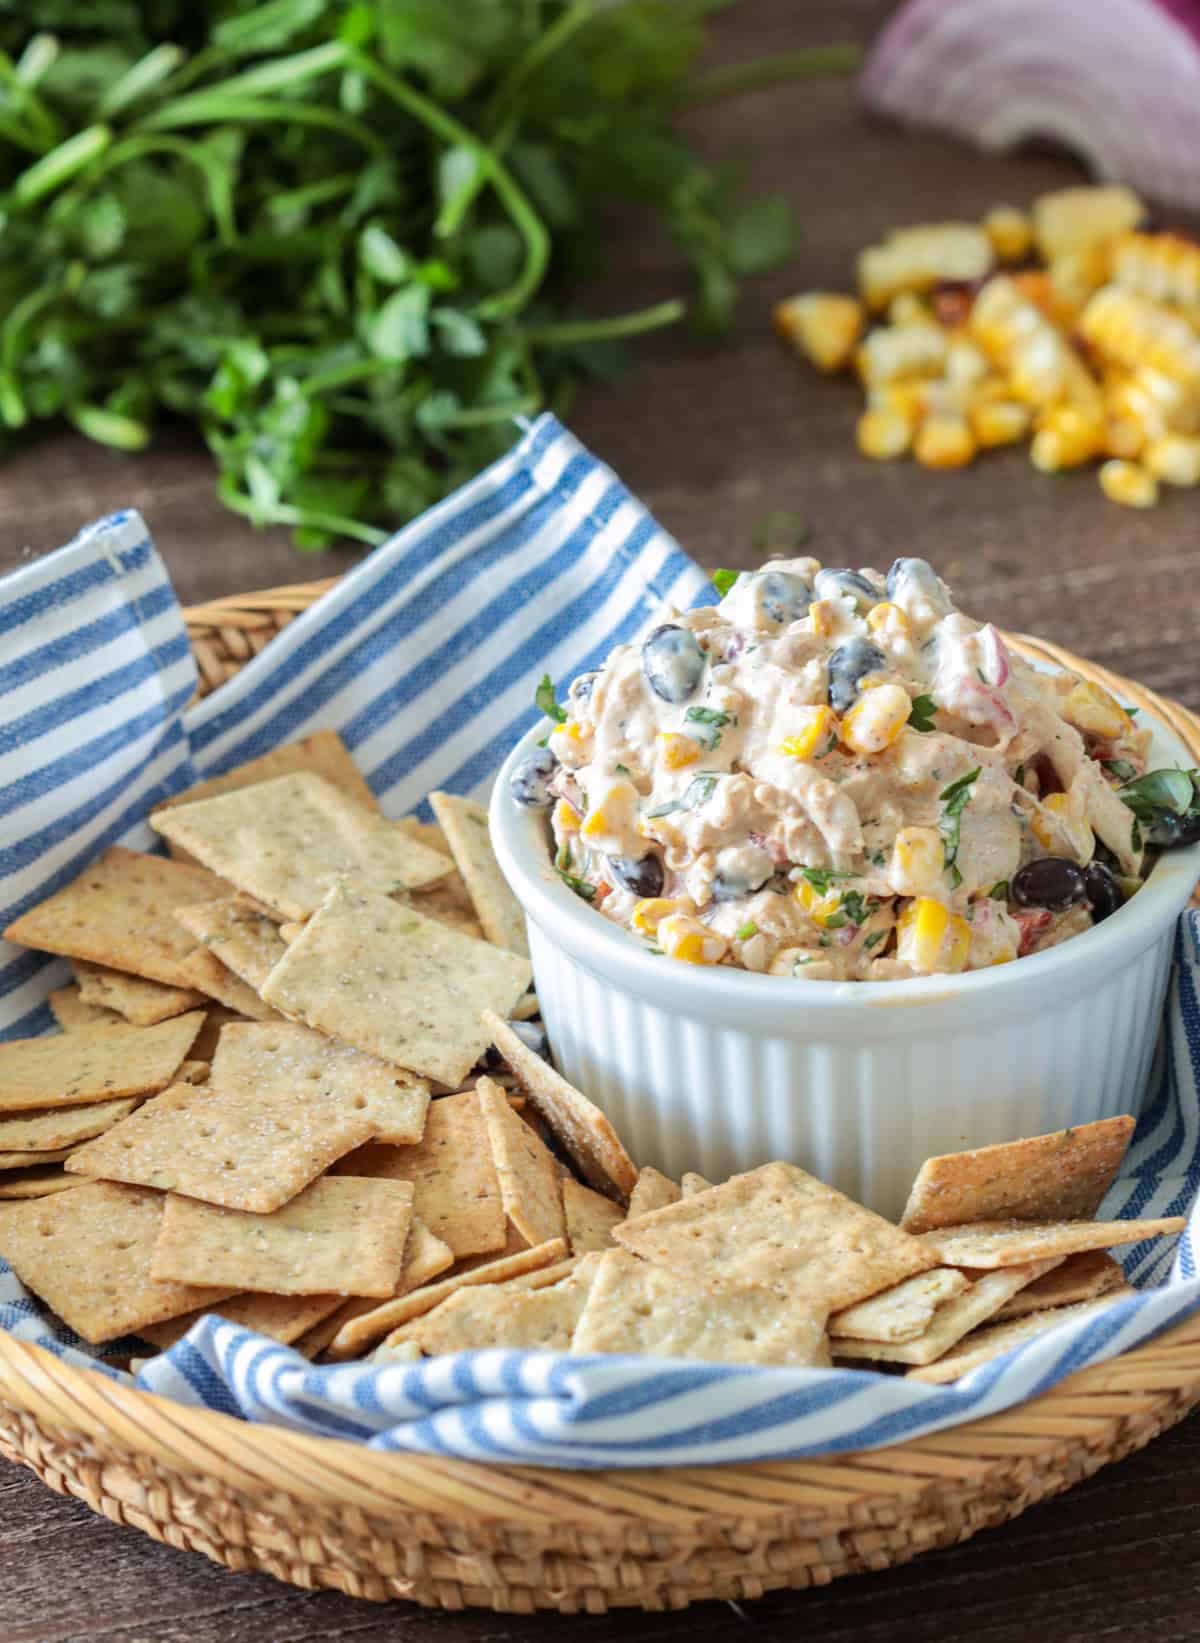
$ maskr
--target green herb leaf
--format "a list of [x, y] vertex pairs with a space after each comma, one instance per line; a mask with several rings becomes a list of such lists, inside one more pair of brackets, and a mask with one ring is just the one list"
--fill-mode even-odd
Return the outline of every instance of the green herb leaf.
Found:
[[721, 739], [720, 729], [734, 721], [732, 716], [722, 711], [698, 706], [688, 708], [685, 714], [685, 722], [700, 727], [692, 733], [706, 750], [711, 752], [720, 746]]
[[851, 879], [858, 876], [852, 872], [802, 867], [799, 875], [820, 895], [826, 895], [835, 881]]
[[1009, 899], [1010, 887], [1008, 879], [997, 882], [988, 893], [989, 899], [1005, 902]]
[[1149, 822], [1164, 812], [1177, 816], [1184, 815], [1197, 799], [1195, 772], [1165, 768], [1150, 772], [1118, 789], [1118, 795], [1140, 821]]
[[864, 951], [870, 951], [885, 940], [889, 933], [887, 930], [878, 930], [870, 932], [864, 939], [863, 944]]
[[681, 798], [669, 801], [663, 805], [647, 813], [648, 819], [656, 819], [679, 811], [697, 808], [709, 799], [716, 787], [718, 778], [713, 775], [699, 775], [692, 780]]
[[758, 933], [757, 926], [754, 921], [748, 921], [739, 928], [735, 933], [735, 939], [742, 942], [749, 940]]
[[1103, 768], [1123, 783], [1128, 783], [1136, 779], [1136, 770], [1132, 764], [1124, 760], [1101, 760]]
[[566, 721], [567, 713], [558, 703], [553, 683], [549, 675], [545, 673], [535, 692], [535, 705], [544, 716], [560, 724]]
[[561, 879], [575, 894], [586, 901], [591, 902], [596, 898], [596, 888], [586, 881], [560, 868], [557, 870]]
[[963, 881], [961, 872], [956, 865], [961, 833], [961, 816], [972, 795], [974, 784], [981, 773], [981, 767], [976, 767], [948, 785], [939, 795], [944, 808], [938, 824], [943, 841], [945, 869], [949, 872], [952, 888], [958, 888]]
[[740, 573], [726, 569], [718, 569], [713, 572], [712, 582], [718, 593], [719, 597], [723, 598], [731, 589], [737, 581]]
[[866, 922], [875, 903], [858, 891], [844, 891], [841, 897], [841, 904], [851, 922], [859, 926]]
[[936, 702], [932, 695], [921, 694], [913, 698], [911, 711], [907, 722], [909, 726], [920, 732], [929, 732], [935, 729]]

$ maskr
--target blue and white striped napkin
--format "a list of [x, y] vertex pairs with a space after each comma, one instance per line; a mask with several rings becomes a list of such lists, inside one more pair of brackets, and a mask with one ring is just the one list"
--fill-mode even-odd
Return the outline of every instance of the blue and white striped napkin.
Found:
[[[544, 670], [561, 686], [657, 619], [665, 603], [684, 607], [712, 596], [703, 576], [613, 475], [550, 417], [541, 418], [509, 455], [371, 556], [220, 691], [188, 709], [195, 677], [180, 613], [163, 566], [137, 514], [117, 515], [0, 584], [0, 921], [6, 923], [72, 877], [110, 842], [152, 847], [143, 817], [160, 798], [322, 726], [339, 730], [390, 815], [403, 815], [435, 787], [483, 795], [504, 752], [533, 720], [532, 687]], [[143, 1370], [138, 1383], [161, 1394], [240, 1416], [387, 1448], [576, 1468], [750, 1461], [876, 1447], [998, 1411], [1038, 1393], [1069, 1372], [1127, 1349], [1200, 1307], [1190, 1227], [1174, 1252], [1143, 1244], [1125, 1252], [1125, 1269], [1135, 1285], [1166, 1284], [1029, 1344], [950, 1388], [863, 1372], [751, 1369], [677, 1361], [493, 1350], [408, 1365], [314, 1367], [288, 1349], [212, 1318]], [[1188, 914], [1178, 930], [1176, 964], [1150, 1102], [1106, 1212], [1157, 1215], [1191, 1210], [1200, 1182], [1200, 921]], [[53, 1025], [44, 997], [68, 975], [63, 963], [0, 945], [0, 1037], [29, 1036]], [[0, 1259], [0, 1327], [72, 1361], [120, 1376], [109, 1360], [146, 1350], [131, 1339], [97, 1353], [49, 1318]]]

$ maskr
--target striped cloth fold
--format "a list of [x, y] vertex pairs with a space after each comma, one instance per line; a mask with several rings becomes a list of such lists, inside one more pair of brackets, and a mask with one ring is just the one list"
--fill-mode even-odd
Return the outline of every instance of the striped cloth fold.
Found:
[[[136, 513], [117, 515], [0, 584], [0, 918], [6, 923], [72, 877], [110, 842], [151, 847], [144, 817], [161, 798], [322, 726], [338, 729], [391, 816], [415, 809], [433, 787], [482, 795], [505, 751], [533, 721], [532, 686], [547, 671], [559, 688], [675, 607], [712, 596], [703, 575], [609, 470], [550, 417], [542, 417], [506, 457], [373, 554], [217, 693], [189, 708], [195, 678], [186, 635], [167, 574]], [[1163, 1285], [1039, 1339], [946, 1388], [865, 1372], [754, 1369], [665, 1360], [502, 1351], [467, 1353], [414, 1365], [313, 1367], [293, 1352], [212, 1316], [140, 1371], [139, 1385], [187, 1403], [383, 1448], [574, 1468], [753, 1461], [876, 1447], [998, 1411], [1040, 1392], [1068, 1373], [1132, 1347], [1200, 1306], [1191, 1224], [1174, 1249], [1137, 1244], [1124, 1253], [1125, 1271], [1137, 1286]], [[1153, 1083], [1124, 1172], [1105, 1213], [1153, 1216], [1191, 1209], [1199, 1183], [1200, 926], [1191, 914], [1180, 923], [1173, 981]], [[133, 1339], [96, 1351], [49, 1318], [0, 1259], [0, 1326], [75, 1363], [123, 1376], [111, 1361], [147, 1350]], [[67, 977], [62, 963], [0, 945], [0, 1037], [27, 1036], [51, 1026], [45, 995]]]

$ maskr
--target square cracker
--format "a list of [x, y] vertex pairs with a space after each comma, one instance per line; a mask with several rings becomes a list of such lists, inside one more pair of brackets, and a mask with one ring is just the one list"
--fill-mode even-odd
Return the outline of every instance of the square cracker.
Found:
[[211, 1203], [266, 1214], [284, 1205], [339, 1158], [370, 1137], [372, 1127], [369, 1117], [311, 1097], [293, 1102], [255, 1101], [242, 1090], [221, 1091], [209, 1086], [176, 1085], [93, 1141], [79, 1148], [68, 1161], [70, 1173], [133, 1183], [186, 1194]]
[[487, 810], [473, 800], [443, 792], [431, 793], [429, 800], [470, 895], [487, 940], [511, 951], [528, 955], [528, 944], [523, 910], [507, 883], [491, 847]]
[[0, 1152], [0, 1172], [5, 1172], [62, 1162], [71, 1155], [73, 1148], [69, 1147], [45, 1149], [40, 1152], [14, 1151]]
[[18, 1172], [7, 1173], [0, 1177], [0, 1201], [30, 1200], [49, 1196], [83, 1184], [78, 1177], [67, 1175], [57, 1166], [37, 1166]]
[[378, 811], [377, 801], [338, 733], [333, 730], [323, 729], [272, 750], [261, 756], [201, 782], [154, 807], [155, 814], [267, 781], [283, 775], [304, 771], [315, 773], [366, 808]]
[[204, 1282], [275, 1295], [349, 1294], [385, 1298], [393, 1295], [399, 1277], [412, 1213], [413, 1189], [408, 1182], [340, 1176], [318, 1180], [272, 1214], [258, 1215], [208, 1204], [174, 1194], [168, 1196], [151, 1268], [154, 1276], [179, 1282]]
[[457, 1269], [441, 1281], [405, 1290], [394, 1298], [348, 1322], [329, 1343], [329, 1357], [343, 1359], [356, 1356], [370, 1343], [388, 1333], [405, 1327], [463, 1288], [545, 1278], [546, 1282], [556, 1282], [574, 1264], [563, 1262], [568, 1250], [564, 1240], [555, 1241], [478, 1265]]
[[[403, 1264], [395, 1292], [396, 1297], [407, 1295], [448, 1270], [453, 1264], [453, 1252], [414, 1215], [405, 1247]], [[337, 1337], [343, 1357], [359, 1356], [373, 1341], [382, 1337], [390, 1326], [386, 1323], [377, 1326], [373, 1321], [380, 1308], [378, 1300], [351, 1298], [342, 1302], [337, 1311], [328, 1321], [329, 1326], [316, 1350], [322, 1350]]]
[[15, 921], [4, 933], [7, 939], [19, 944], [121, 970], [178, 987], [197, 987], [184, 962], [196, 952], [196, 939], [173, 918], [174, 907], [224, 894], [228, 888], [205, 869], [113, 846], [68, 885]]
[[649, 1354], [718, 1362], [801, 1367], [829, 1365], [824, 1314], [793, 1302], [783, 1304], [772, 1291], [752, 1287], [725, 1296], [679, 1284], [676, 1274], [617, 1249], [603, 1254], [569, 1348], [574, 1352]]
[[434, 1235], [448, 1244], [457, 1259], [502, 1248], [505, 1242], [505, 1214], [483, 1114], [477, 1093], [471, 1090], [430, 1102], [423, 1136], [417, 1144], [400, 1147], [373, 1142], [340, 1161], [335, 1174], [412, 1181], [415, 1191], [414, 1212]]
[[1116, 1301], [1136, 1293], [1132, 1287], [1124, 1284], [1098, 1298], [1077, 1304], [1041, 1311], [1022, 1318], [978, 1329], [961, 1340], [955, 1350], [927, 1366], [910, 1369], [907, 1378], [933, 1383], [942, 1383], [957, 1379], [972, 1370], [1030, 1339], [1061, 1324], [1100, 1313]]
[[731, 1178], [721, 1185], [613, 1229], [615, 1240], [633, 1253], [671, 1268], [689, 1284], [724, 1291], [765, 1285], [826, 1313], [848, 1306], [919, 1272], [946, 1262], [909, 1235], [794, 1166], [779, 1161]]
[[216, 959], [245, 983], [256, 993], [287, 947], [275, 922], [246, 908], [230, 896], [175, 909], [175, 917]]
[[680, 1186], [652, 1166], [644, 1166], [638, 1173], [629, 1197], [628, 1218], [632, 1219], [679, 1201], [682, 1195]]
[[576, 1255], [612, 1248], [612, 1229], [625, 1218], [622, 1209], [610, 1199], [575, 1181], [573, 1177], [565, 1176], [560, 1183], [566, 1220], [567, 1234], [572, 1253]]
[[415, 889], [444, 877], [454, 866], [448, 858], [432, 851], [374, 811], [366, 809], [319, 776], [306, 772], [297, 772], [153, 815], [150, 825], [283, 919], [304, 919], [315, 911], [328, 889], [344, 878], [384, 894]]
[[525, 991], [532, 973], [528, 960], [467, 936], [376, 893], [342, 885], [334, 888], [274, 969], [263, 987], [263, 997], [285, 1014], [375, 1055], [456, 1088], [487, 1047], [488, 1036], [480, 1015], [486, 1007], [506, 1009]]
[[574, 1161], [588, 1184], [600, 1191], [627, 1199], [638, 1179], [638, 1172], [607, 1117], [596, 1105], [562, 1078], [548, 1062], [531, 1050], [494, 1008], [484, 1009], [482, 1019], [489, 1036], [518, 1079], [536, 1109]]
[[87, 1342], [99, 1344], [223, 1298], [228, 1289], [158, 1280], [151, 1273], [151, 1254], [162, 1223], [164, 1201], [159, 1193], [108, 1183], [90, 1183], [40, 1202], [13, 1208], [0, 1217], [0, 1249], [21, 1280]]
[[286, 1345], [290, 1344], [336, 1311], [344, 1302], [340, 1294], [298, 1296], [248, 1292], [236, 1295], [212, 1307], [199, 1309], [161, 1323], [142, 1327], [137, 1333], [160, 1351], [167, 1350], [186, 1335], [194, 1323], [206, 1315], [214, 1315]]
[[114, 1011], [127, 1022], [143, 1026], [152, 1025], [205, 1004], [205, 995], [195, 989], [171, 986], [77, 958], [72, 965], [83, 1002]]
[[1019, 1291], [996, 1312], [994, 1322], [999, 1322], [1027, 1315], [1032, 1312], [1088, 1300], [1118, 1287], [1124, 1283], [1123, 1270], [1113, 1258], [1104, 1252], [1090, 1251], [1068, 1256], [1045, 1276]]
[[502, 1204], [509, 1220], [530, 1247], [567, 1235], [560, 1173], [556, 1161], [529, 1125], [510, 1108], [506, 1092], [490, 1079], [483, 1076], [476, 1086], [500, 1187]]
[[460, 1290], [424, 1316], [406, 1332], [429, 1355], [492, 1347], [568, 1351], [599, 1262], [606, 1258], [595, 1254], [582, 1257], [571, 1272], [554, 1284], [532, 1290], [500, 1285], [475, 1286]]
[[925, 1364], [935, 1361], [978, 1325], [993, 1317], [998, 1309], [1025, 1285], [1036, 1280], [1058, 1263], [1048, 1259], [984, 1273], [962, 1293], [943, 1302], [936, 1310], [927, 1328], [921, 1335], [904, 1341], [836, 1338], [831, 1344], [840, 1358]]
[[103, 1133], [134, 1110], [138, 1100], [131, 1097], [72, 1108], [25, 1111], [0, 1119], [0, 1147], [8, 1151], [35, 1153], [65, 1147], [72, 1147]]
[[941, 1304], [963, 1293], [970, 1286], [966, 1274], [951, 1268], [934, 1268], [830, 1316], [827, 1332], [834, 1338], [841, 1336], [876, 1341], [901, 1342], [915, 1339], [926, 1332]]
[[1049, 1134], [927, 1159], [917, 1175], [900, 1225], [913, 1234], [978, 1221], [1010, 1219], [1038, 1221], [1091, 1219], [1119, 1170], [1135, 1126], [1134, 1118], [1123, 1115]]
[[58, 1025], [64, 1032], [72, 1032], [84, 1027], [103, 1025], [127, 1025], [126, 1020], [114, 1010], [86, 1003], [83, 999], [77, 984], [73, 983], [50, 992], [47, 1001]]
[[193, 1013], [147, 1028], [128, 1026], [89, 1027], [58, 1037], [9, 1041], [0, 1045], [0, 1112], [67, 1107], [156, 1092], [165, 1088], [183, 1061], [203, 1022], [202, 1014]]
[[1013, 1221], [983, 1221], [963, 1226], [951, 1226], [916, 1235], [916, 1241], [938, 1257], [938, 1263], [969, 1268], [997, 1268], [1049, 1257], [1128, 1244], [1181, 1231], [1187, 1222], [1182, 1216], [1156, 1219], [1101, 1222], [1079, 1221], [1036, 1223]]
[[193, 952], [182, 961], [181, 972], [190, 977], [196, 988], [238, 1015], [259, 1020], [279, 1020], [278, 1013], [262, 1001], [259, 995], [233, 971], [204, 946], [198, 944]]
[[226, 1025], [221, 1034], [209, 1077], [213, 1088], [242, 1096], [247, 1103], [267, 1100], [299, 1108], [318, 1100], [323, 1110], [365, 1117], [372, 1123], [374, 1138], [396, 1146], [418, 1142], [424, 1131], [430, 1098], [428, 1085], [392, 1065], [296, 1024], [281, 1021], [277, 1024], [241, 1023]]

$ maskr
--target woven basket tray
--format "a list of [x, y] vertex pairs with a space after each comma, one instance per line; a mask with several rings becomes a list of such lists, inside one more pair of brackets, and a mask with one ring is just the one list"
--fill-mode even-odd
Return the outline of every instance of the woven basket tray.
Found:
[[[842, 1575], [883, 1569], [1007, 1520], [1145, 1444], [1200, 1403], [1200, 1315], [1123, 1358], [1080, 1372], [1022, 1408], [905, 1445], [827, 1460], [724, 1467], [569, 1473], [384, 1454], [186, 1408], [62, 1364], [53, 1355], [0, 1332], [0, 1452], [112, 1520], [240, 1570], [262, 1570], [301, 1587], [331, 1587], [373, 1601], [399, 1597], [442, 1608], [481, 1606], [507, 1612], [677, 1608], [699, 1600], [752, 1598], [782, 1587], [820, 1586]], [[218, 602], [186, 612], [205, 693], [232, 674], [331, 584], [319, 583]], [[1200, 761], [1200, 721], [1181, 708], [1048, 644], [1018, 639], [1015, 649], [1083, 672], [1166, 722]]]

